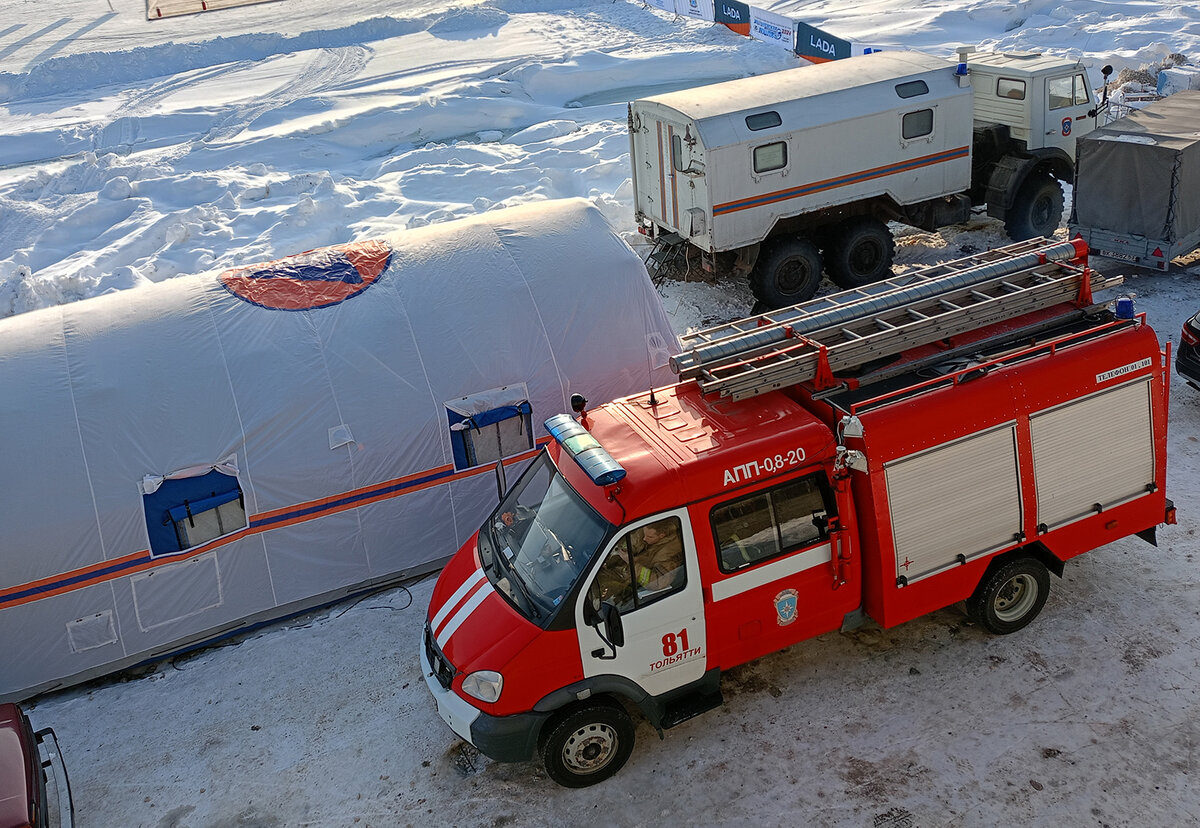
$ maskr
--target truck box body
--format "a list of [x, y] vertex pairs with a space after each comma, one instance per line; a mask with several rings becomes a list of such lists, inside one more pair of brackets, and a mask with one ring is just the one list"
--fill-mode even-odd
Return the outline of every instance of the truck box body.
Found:
[[[972, 98], [970, 85], [961, 85], [949, 61], [921, 53], [897, 51], [805, 67], [646, 98], [631, 104], [631, 149], [637, 210], [661, 227], [669, 228], [709, 252], [735, 249], [764, 240], [779, 217], [796, 216], [842, 204], [885, 195], [899, 204], [910, 204], [969, 189], [971, 176]], [[932, 131], [914, 139], [904, 139], [905, 114], [933, 110]]]
[[855, 413], [863, 423], [864, 438], [846, 443], [863, 451], [870, 463], [868, 474], [856, 475], [854, 492], [862, 541], [864, 610], [885, 628], [914, 618], [971, 595], [993, 555], [1035, 539], [1061, 561], [1162, 521], [1165, 486], [1166, 416], [1165, 377], [1154, 332], [1145, 324], [1088, 339], [1088, 325], [1077, 325], [1082, 339], [1053, 348], [1031, 348], [1029, 355], [952, 385], [947, 383], [916, 395], [872, 404], [864, 392], [842, 394], [829, 400], [839, 413]]
[[1200, 91], [1181, 91], [1098, 129], [1078, 141], [1074, 202], [1069, 228], [1070, 235], [1082, 237], [1094, 253], [1165, 271], [1172, 259], [1186, 254], [1200, 246]]

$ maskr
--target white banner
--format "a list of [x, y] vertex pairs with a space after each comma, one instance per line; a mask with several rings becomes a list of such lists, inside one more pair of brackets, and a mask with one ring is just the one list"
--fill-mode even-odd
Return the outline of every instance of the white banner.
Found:
[[667, 12], [676, 13], [675, 0], [645, 0], [647, 5]]
[[792, 20], [782, 15], [750, 6], [750, 34], [754, 39], [775, 44], [790, 51], [794, 51], [794, 29]]
[[715, 19], [714, 5], [713, 0], [674, 0], [674, 9], [678, 15], [711, 22]]

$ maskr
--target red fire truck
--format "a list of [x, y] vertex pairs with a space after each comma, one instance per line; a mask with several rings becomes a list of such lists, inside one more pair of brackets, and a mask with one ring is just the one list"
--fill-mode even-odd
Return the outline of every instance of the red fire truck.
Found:
[[1086, 267], [1086, 245], [1038, 240], [1022, 243], [690, 335], [673, 363], [681, 382], [587, 410], [582, 400], [545, 423], [553, 439], [503, 497], [495, 512], [444, 569], [432, 595], [420, 658], [439, 713], [455, 733], [495, 760], [524, 761], [540, 755], [555, 782], [577, 788], [610, 778], [630, 756], [635, 734], [629, 711], [639, 710], [659, 732], [722, 703], [720, 673], [745, 662], [868, 617], [888, 628], [959, 601], [986, 630], [1003, 635], [1023, 628], [1042, 610], [1053, 574], [1080, 553], [1133, 534], [1154, 544], [1157, 524], [1174, 522], [1174, 505], [1164, 496], [1170, 356], [1127, 297], [1111, 306], [1094, 302], [1093, 293], [1120, 283]]

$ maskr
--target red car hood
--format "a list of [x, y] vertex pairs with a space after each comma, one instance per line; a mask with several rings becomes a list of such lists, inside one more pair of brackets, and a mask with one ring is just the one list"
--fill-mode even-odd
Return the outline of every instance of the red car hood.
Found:
[[482, 669], [502, 671], [507, 663], [541, 633], [541, 629], [513, 609], [488, 581], [480, 565], [476, 548], [476, 541], [473, 537], [451, 560], [443, 570], [434, 589], [427, 617], [435, 641], [448, 661], [463, 675]]

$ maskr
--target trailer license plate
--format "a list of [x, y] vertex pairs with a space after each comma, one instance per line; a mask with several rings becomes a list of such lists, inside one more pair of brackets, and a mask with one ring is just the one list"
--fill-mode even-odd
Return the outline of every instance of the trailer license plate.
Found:
[[1095, 249], [1093, 252], [1101, 256], [1108, 258], [1135, 263], [1138, 261], [1138, 257], [1131, 254], [1113, 251]]

